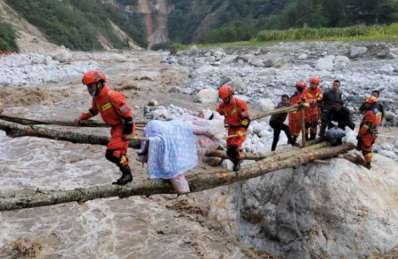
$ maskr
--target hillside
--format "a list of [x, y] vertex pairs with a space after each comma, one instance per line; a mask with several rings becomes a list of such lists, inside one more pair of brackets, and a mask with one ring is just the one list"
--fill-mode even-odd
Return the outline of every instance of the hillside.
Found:
[[5, 3], [18, 13], [18, 16], [23, 18], [32, 25], [39, 29], [48, 41], [57, 45], [63, 45], [68, 48], [74, 50], [93, 50], [133, 48], [139, 48], [138, 45], [146, 48], [146, 41], [140, 25], [135, 26], [129, 19], [124, 16], [124, 12], [111, 5], [94, 0], [79, 1], [77, 0], [55, 1], [49, 0], [22, 0], [18, 1], [6, 0], [2, 3]]
[[[46, 0], [0, 0], [2, 6], [6, 3], [11, 7], [11, 11], [3, 12], [3, 16], [8, 16], [9, 12], [14, 18], [7, 17], [3, 19], [12, 23], [16, 29], [18, 39], [27, 30], [32, 32], [36, 41], [43, 40], [59, 46], [63, 45], [71, 50], [93, 50], [135, 48], [151, 46], [155, 49], [166, 47], [172, 43], [181, 43], [185, 44], [247, 41], [255, 37], [263, 30], [283, 30], [293, 28], [329, 28], [344, 27], [362, 24], [366, 25], [394, 23], [398, 21], [398, 0], [363, 1], [355, 0], [206, 0], [67, 0], [60, 1]], [[2, 29], [6, 35], [10, 35], [10, 30], [2, 28], [0, 32], [0, 39], [8, 36], [2, 36]], [[21, 25], [19, 20], [24, 21], [30, 26]]]

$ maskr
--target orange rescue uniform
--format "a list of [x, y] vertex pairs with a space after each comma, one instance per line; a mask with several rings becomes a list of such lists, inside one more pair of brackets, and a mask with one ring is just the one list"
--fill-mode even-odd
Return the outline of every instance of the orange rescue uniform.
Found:
[[[107, 146], [107, 153], [112, 150], [113, 156], [121, 158], [118, 167], [128, 166], [127, 151], [129, 142], [122, 139], [124, 128], [124, 118], [132, 117], [133, 115], [132, 111], [126, 102], [123, 94], [111, 90], [106, 86], [104, 86], [100, 93], [92, 98], [92, 107], [87, 111], [82, 113], [79, 117], [80, 120], [86, 120], [100, 113], [101, 116], [104, 122], [112, 126], [110, 131], [111, 135], [111, 139]], [[133, 129], [132, 133], [134, 133], [135, 126], [133, 122]]]
[[372, 147], [374, 143], [377, 138], [377, 126], [380, 125], [382, 113], [375, 108], [370, 108], [372, 109], [367, 110], [361, 123], [360, 128], [358, 134], [359, 139], [360, 137], [360, 148], [364, 156], [366, 162], [370, 163], [372, 161], [373, 153]]
[[[298, 138], [299, 134], [300, 136], [301, 128], [301, 115], [300, 111], [294, 111], [289, 113], [289, 128], [290, 134], [292, 138]], [[301, 93], [297, 91], [290, 97], [290, 103], [298, 105], [302, 97], [302, 93]]]
[[[250, 117], [247, 105], [245, 101], [232, 97], [230, 101], [227, 105], [222, 101], [216, 111], [221, 115], [225, 116], [225, 120], [229, 126], [228, 135], [234, 135], [238, 133], [238, 131], [245, 132], [246, 134], [250, 121]], [[238, 152], [243, 143], [246, 139], [246, 135], [241, 137], [235, 137], [227, 139], [227, 149], [234, 148]]]
[[311, 128], [311, 132], [313, 136], [316, 136], [318, 121], [320, 117], [318, 103], [322, 101], [323, 97], [323, 92], [321, 88], [317, 86], [314, 90], [310, 87], [307, 87], [303, 92], [302, 96], [304, 100], [310, 104], [309, 108], [305, 110], [305, 132], [306, 136], [308, 133], [308, 129]]

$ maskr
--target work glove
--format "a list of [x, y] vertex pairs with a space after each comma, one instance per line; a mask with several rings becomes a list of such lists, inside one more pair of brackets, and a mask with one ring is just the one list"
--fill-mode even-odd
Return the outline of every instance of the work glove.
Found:
[[245, 132], [243, 131], [238, 131], [237, 134], [239, 137], [243, 137], [245, 134]]

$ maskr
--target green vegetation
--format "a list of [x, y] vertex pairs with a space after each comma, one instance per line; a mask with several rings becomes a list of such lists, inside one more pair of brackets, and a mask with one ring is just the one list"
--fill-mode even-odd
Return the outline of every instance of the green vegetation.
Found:
[[[269, 31], [260, 34], [259, 39], [264, 40], [268, 38], [275, 39], [304, 39], [308, 38], [315, 39], [320, 35], [326, 34], [329, 36], [321, 36], [321, 38], [339, 37], [350, 37], [357, 30], [362, 30], [366, 27], [366, 35], [359, 34], [362, 37], [374, 37], [375, 34], [386, 35], [384, 32], [377, 33], [373, 31], [380, 29], [384, 30], [384, 26], [369, 27], [361, 26], [354, 26], [361, 24], [365, 25], [384, 24], [389, 24], [398, 21], [398, 2], [393, 0], [380, 0], [374, 1], [352, 0], [249, 0], [242, 1], [236, 0], [230, 0], [230, 4], [219, 22], [201, 38], [200, 43], [232, 42], [235, 41], [247, 40], [253, 37], [259, 32], [265, 30]], [[330, 28], [332, 27], [349, 27], [341, 30], [316, 30], [307, 28]], [[288, 32], [284, 33], [275, 30], [285, 30], [290, 29]], [[290, 28], [303, 28], [301, 31], [293, 30]], [[307, 36], [300, 37], [302, 34]]]
[[101, 50], [102, 46], [98, 40], [98, 31], [116, 48], [128, 48], [128, 42], [124, 39], [119, 38], [112, 29], [112, 26], [108, 19], [110, 19], [130, 36], [137, 40], [137, 42], [145, 46], [146, 42], [142, 32], [135, 28], [124, 15], [123, 12], [108, 4], [103, 4], [95, 0], [65, 0], [61, 1], [47, 0], [5, 0], [9, 5], [31, 23], [40, 29], [46, 36], [51, 41], [59, 45], [63, 45], [73, 50]]
[[260, 32], [257, 36], [257, 40], [261, 42], [268, 41], [283, 41], [306, 40], [335, 39], [356, 38], [369, 39], [373, 39], [392, 38], [398, 36], [398, 23], [387, 25], [374, 25], [368, 26], [362, 25], [340, 28], [321, 28], [317, 29], [311, 28], [306, 28], [283, 30], [267, 30]]
[[3, 22], [2, 23], [0, 19], [0, 51], [17, 52], [19, 51], [16, 41], [16, 37], [14, 28], [10, 24]]

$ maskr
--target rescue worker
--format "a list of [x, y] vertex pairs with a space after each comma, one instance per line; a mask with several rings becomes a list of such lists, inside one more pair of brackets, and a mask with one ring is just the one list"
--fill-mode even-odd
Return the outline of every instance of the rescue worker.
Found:
[[109, 89], [106, 84], [107, 80], [104, 74], [98, 70], [89, 70], [84, 76], [82, 80], [83, 85], [86, 85], [89, 93], [93, 98], [91, 108], [87, 111], [82, 113], [75, 121], [78, 122], [85, 120], [97, 115], [99, 112], [104, 122], [112, 126], [110, 131], [111, 135], [111, 139], [107, 146], [105, 157], [111, 162], [117, 165], [123, 175], [113, 184], [124, 185], [133, 180], [127, 156], [128, 144], [129, 143], [128, 138], [131, 137], [134, 132], [135, 128], [132, 111], [126, 102], [123, 94]]
[[[292, 144], [296, 143], [298, 137], [299, 137], [301, 130], [301, 114], [299, 110], [298, 111], [294, 111], [289, 113], [289, 128], [293, 143], [289, 143]], [[302, 98], [302, 94], [304, 90], [306, 87], [306, 83], [303, 81], [298, 81], [295, 86], [296, 90], [294, 94], [290, 97], [290, 103], [292, 104], [296, 104], [296, 105], [300, 103]]]
[[[381, 121], [383, 121], [385, 117], [385, 110], [383, 105], [378, 101], [377, 101], [375, 105], [375, 108], [381, 112], [382, 116]], [[363, 113], [366, 109], [366, 103], [364, 103], [360, 106], [359, 110], [353, 112], [356, 114], [360, 114]], [[371, 95], [377, 98], [378, 99], [380, 95], [380, 91], [376, 90], [374, 90]]]
[[[273, 129], [274, 130], [273, 141], [271, 149], [271, 151], [275, 151], [278, 142], [281, 131], [284, 131], [288, 139], [288, 144], [289, 142], [292, 146], [296, 146], [299, 145], [295, 143], [291, 136], [289, 131], [289, 127], [285, 124], [284, 123], [288, 114], [287, 112], [285, 113], [275, 114], [271, 116], [269, 123], [269, 124]], [[291, 105], [289, 101], [289, 96], [285, 94], [281, 96], [281, 102], [275, 107], [278, 108], [287, 107]]]
[[328, 91], [324, 93], [321, 107], [322, 109], [322, 117], [320, 131], [318, 136], [323, 137], [328, 126], [327, 120], [328, 114], [330, 110], [334, 105], [336, 100], [342, 100], [342, 93], [339, 89], [341, 85], [341, 83], [338, 79], [333, 82], [332, 88]]
[[[316, 138], [317, 126], [319, 122], [320, 117], [320, 109], [319, 105], [322, 101], [323, 95], [322, 89], [318, 86], [320, 83], [320, 77], [311, 77], [309, 81], [310, 83], [310, 87], [307, 87], [303, 92], [303, 97], [302, 95], [304, 101], [309, 104], [309, 108], [305, 109], [305, 134], [306, 140], [312, 140]], [[310, 137], [307, 136], [310, 130]]]
[[227, 154], [228, 156], [234, 164], [233, 171], [239, 171], [240, 167], [241, 159], [242, 155], [240, 151], [240, 147], [241, 147], [246, 138], [245, 133], [246, 133], [250, 123], [250, 117], [248, 109], [246, 102], [240, 99], [233, 97], [234, 91], [232, 87], [228, 85], [223, 85], [219, 90], [219, 97], [222, 101], [216, 111], [221, 115], [225, 116], [225, 120], [229, 127], [228, 131], [228, 135], [239, 135], [232, 138], [227, 139]]
[[358, 142], [357, 146], [361, 149], [365, 159], [367, 163], [367, 168], [370, 169], [372, 160], [373, 153], [372, 147], [376, 139], [378, 134], [377, 127], [381, 122], [381, 112], [375, 107], [377, 100], [376, 96], [371, 96], [366, 99], [365, 103], [366, 109], [364, 117], [361, 123], [357, 138]]
[[[350, 129], [354, 130], [355, 126], [355, 125], [352, 121], [351, 117], [351, 113], [349, 109], [348, 108], [344, 106], [344, 102], [340, 99], [336, 99], [333, 106], [329, 111], [325, 120], [325, 124], [328, 125], [328, 129], [332, 128], [333, 127], [337, 127], [343, 130], [348, 126]], [[336, 145], [341, 145], [342, 143], [342, 138], [338, 138], [337, 140], [336, 138]]]

